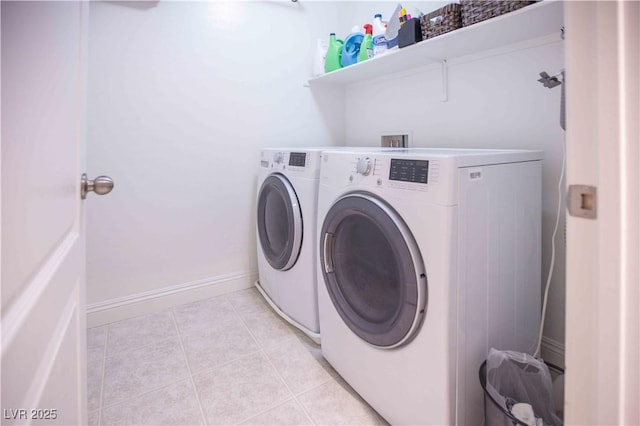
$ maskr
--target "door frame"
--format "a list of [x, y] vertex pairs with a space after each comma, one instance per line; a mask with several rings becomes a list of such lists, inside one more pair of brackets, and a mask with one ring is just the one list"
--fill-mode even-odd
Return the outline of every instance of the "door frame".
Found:
[[567, 185], [587, 185], [596, 187], [597, 219], [567, 216], [566, 347], [565, 424], [640, 424], [640, 292], [638, 284], [640, 280], [640, 198], [639, 101], [640, 3], [617, 0], [609, 2], [565, 2], [567, 102]]

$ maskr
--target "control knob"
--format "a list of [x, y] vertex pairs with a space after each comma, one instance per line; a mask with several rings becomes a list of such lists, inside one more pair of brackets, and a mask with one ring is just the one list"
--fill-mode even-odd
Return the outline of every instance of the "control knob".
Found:
[[357, 173], [361, 174], [364, 176], [368, 176], [371, 171], [371, 162], [370, 158], [366, 157], [364, 158], [360, 158], [358, 159], [356, 169]]
[[279, 164], [283, 162], [284, 158], [284, 154], [281, 152], [275, 152], [274, 155], [273, 159], [274, 163]]

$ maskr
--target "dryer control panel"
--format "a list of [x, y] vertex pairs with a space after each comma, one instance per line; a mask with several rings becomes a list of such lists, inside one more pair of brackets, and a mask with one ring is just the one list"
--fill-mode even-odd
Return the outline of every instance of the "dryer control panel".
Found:
[[289, 155], [289, 163], [288, 161], [289, 166], [304, 167], [305, 167], [307, 154], [304, 152], [291, 152]]
[[313, 178], [318, 178], [319, 174], [320, 160], [320, 149], [295, 149], [291, 150], [274, 148], [270, 148], [262, 150], [260, 165], [264, 173], [278, 172], [291, 176], [295, 176]]
[[261, 163], [262, 167], [285, 170], [292, 167], [296, 170], [302, 170], [309, 164], [307, 152], [294, 152], [274, 151], [272, 152], [263, 152]]

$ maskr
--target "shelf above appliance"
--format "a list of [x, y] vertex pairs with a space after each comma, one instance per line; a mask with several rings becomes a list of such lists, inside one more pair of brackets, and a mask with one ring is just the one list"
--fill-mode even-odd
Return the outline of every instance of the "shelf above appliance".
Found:
[[375, 58], [340, 69], [308, 80], [309, 85], [313, 86], [326, 84], [337, 85], [346, 85], [405, 71], [422, 66], [437, 63], [464, 56], [560, 33], [563, 22], [563, 2], [556, 0], [546, 0], [500, 16], [429, 39], [401, 49], [397, 49]]

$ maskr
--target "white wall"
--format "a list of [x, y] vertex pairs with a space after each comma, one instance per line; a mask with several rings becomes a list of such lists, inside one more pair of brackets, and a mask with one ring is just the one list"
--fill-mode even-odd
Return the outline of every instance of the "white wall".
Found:
[[[349, 145], [364, 146], [380, 143], [380, 135], [388, 131], [404, 130], [411, 133], [413, 147], [510, 148], [535, 149], [543, 150], [545, 154], [543, 166], [543, 261], [542, 278], [546, 281], [551, 255], [551, 237], [555, 223], [558, 198], [558, 183], [563, 154], [563, 132], [559, 126], [560, 88], [547, 89], [537, 82], [539, 71], [554, 73], [564, 68], [563, 42], [556, 39], [545, 39], [448, 61], [448, 100], [444, 103], [441, 66], [428, 66], [375, 81], [350, 85], [346, 88], [345, 117], [345, 139]], [[551, 286], [545, 331], [545, 358], [562, 365], [564, 338], [564, 267], [565, 261], [564, 238], [564, 220], [562, 216], [557, 238], [555, 269]], [[359, 3], [356, 20], [363, 18], [367, 6]], [[425, 14], [431, 5], [417, 2], [418, 6]], [[413, 3], [402, 2], [407, 8], [413, 10]]]
[[[343, 141], [343, 105], [327, 93], [315, 98], [303, 84], [310, 75], [317, 37], [325, 38], [341, 19], [340, 4], [281, 1], [253, 2], [160, 2], [92, 2], [90, 8], [90, 46], [88, 102], [88, 175], [109, 174], [115, 181], [115, 189], [106, 197], [92, 196], [87, 203], [88, 300], [90, 325], [140, 313], [168, 290], [201, 287], [193, 293], [180, 293], [183, 301], [217, 292], [214, 287], [226, 289], [251, 285], [257, 271], [255, 255], [254, 202], [260, 148], [270, 146], [332, 145]], [[120, 307], [117, 316], [104, 314]]]

